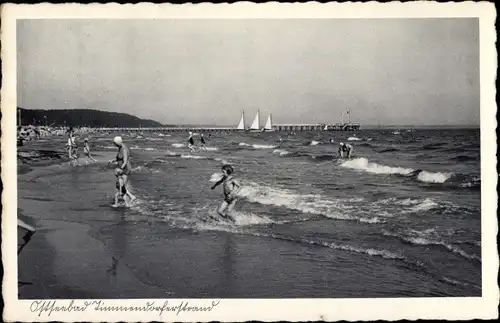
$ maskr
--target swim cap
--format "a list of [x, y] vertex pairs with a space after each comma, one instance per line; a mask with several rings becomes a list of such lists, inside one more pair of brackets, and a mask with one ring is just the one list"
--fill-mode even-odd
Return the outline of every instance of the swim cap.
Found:
[[189, 134], [192, 135], [192, 132], [190, 130]]
[[123, 143], [122, 138], [120, 136], [116, 136], [113, 140], [113, 142], [117, 145], [121, 146]]
[[88, 141], [88, 138], [85, 138], [84, 141]]
[[234, 168], [230, 165], [228, 164], [226, 164], [222, 166], [222, 170], [226, 170], [226, 171], [228, 174], [229, 175], [233, 173], [234, 172]]
[[345, 144], [342, 142], [339, 144], [342, 146]]

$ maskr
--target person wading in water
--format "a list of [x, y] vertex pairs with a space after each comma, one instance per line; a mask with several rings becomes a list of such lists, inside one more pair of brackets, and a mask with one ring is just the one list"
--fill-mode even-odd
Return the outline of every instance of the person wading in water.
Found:
[[132, 169], [130, 161], [130, 153], [128, 147], [125, 146], [121, 137], [118, 136], [113, 139], [114, 145], [118, 147], [118, 152], [116, 158], [109, 161], [107, 164], [116, 163], [121, 172], [120, 176], [123, 182], [122, 194], [126, 205], [130, 205], [128, 204], [137, 198], [130, 193], [129, 189], [127, 189], [127, 185], [129, 178]]

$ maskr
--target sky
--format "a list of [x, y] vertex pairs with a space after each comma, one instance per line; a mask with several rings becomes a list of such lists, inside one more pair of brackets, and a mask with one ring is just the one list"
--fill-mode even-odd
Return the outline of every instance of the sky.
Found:
[[340, 123], [342, 113], [351, 109], [351, 121], [363, 124], [448, 125], [479, 125], [480, 96], [479, 79], [479, 19], [440, 18], [436, 19], [339, 19], [171, 20], [17, 20], [17, 58], [18, 106], [29, 109], [61, 109], [86, 108], [127, 113], [143, 118], [153, 119], [165, 124], [193, 124], [236, 125], [245, 110], [246, 124], [250, 124], [259, 109], [263, 123], [270, 112], [274, 123]]

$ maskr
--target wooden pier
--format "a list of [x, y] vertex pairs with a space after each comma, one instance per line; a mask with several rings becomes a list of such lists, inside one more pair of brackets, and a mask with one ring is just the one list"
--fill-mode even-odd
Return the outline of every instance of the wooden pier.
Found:
[[[220, 132], [248, 132], [248, 130], [243, 130], [231, 127], [192, 127], [180, 126], [178, 127], [103, 127], [95, 129], [100, 132], [190, 132], [201, 132], [205, 133]], [[276, 124], [272, 126], [273, 131], [282, 132], [320, 131], [356, 131], [360, 129], [360, 124], [350, 124], [336, 124], [332, 125], [322, 124]]]
[[233, 132], [238, 131], [237, 129], [228, 127], [102, 127], [95, 130], [102, 132], [163, 132], [207, 132], [205, 133], [214, 132], [224, 132], [231, 131]]
[[324, 128], [324, 124], [276, 124], [272, 126], [275, 131], [289, 131], [293, 132], [302, 131], [320, 131]]

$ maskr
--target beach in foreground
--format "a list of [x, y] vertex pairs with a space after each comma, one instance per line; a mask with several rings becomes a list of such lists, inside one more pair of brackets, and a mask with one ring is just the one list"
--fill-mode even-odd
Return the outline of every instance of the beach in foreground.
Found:
[[[45, 137], [18, 148], [18, 216], [38, 229], [19, 257], [20, 299], [73, 298], [331, 297], [477, 296], [481, 296], [481, 271], [479, 130], [473, 129], [395, 131], [391, 130], [362, 130], [355, 133], [300, 132], [295, 134], [277, 133], [243, 133], [215, 134], [207, 140], [207, 150], [191, 152], [186, 147], [186, 133], [146, 134], [144, 138], [122, 137], [132, 152], [131, 190], [138, 198], [131, 208], [111, 208], [116, 181], [111, 167], [105, 163], [117, 153], [111, 142], [114, 134], [93, 134], [89, 137], [97, 162], [70, 167], [64, 155], [65, 137]], [[243, 186], [236, 208], [236, 224], [207, 222], [222, 201], [222, 191], [210, 189], [212, 174], [219, 173], [222, 163], [232, 163]], [[352, 160], [338, 160], [337, 151], [339, 141], [350, 142], [355, 148]], [[331, 135], [336, 144], [328, 143]]]

